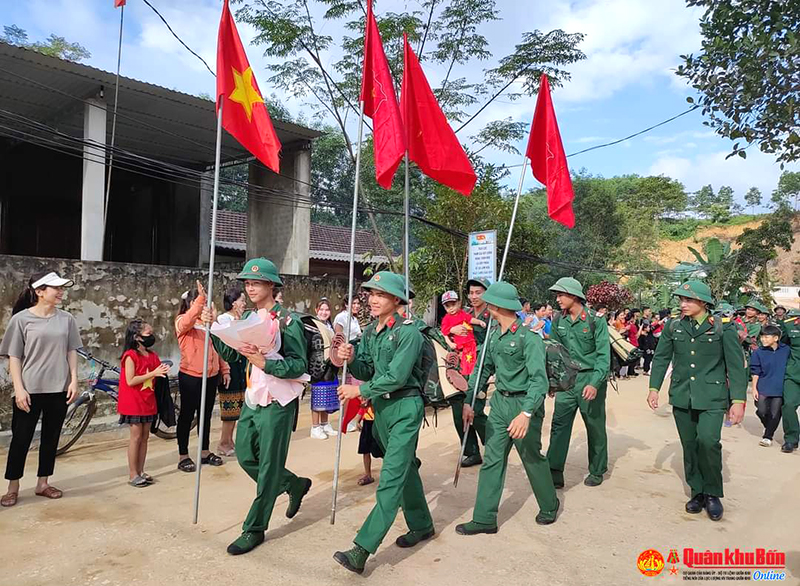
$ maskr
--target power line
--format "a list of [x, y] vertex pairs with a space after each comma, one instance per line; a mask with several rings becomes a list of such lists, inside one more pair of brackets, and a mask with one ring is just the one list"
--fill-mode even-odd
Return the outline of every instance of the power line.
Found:
[[216, 77], [216, 75], [205, 60], [198, 54], [194, 51], [176, 34], [167, 21], [155, 7], [147, 0], [142, 1], [155, 12], [165, 25], [170, 32], [189, 52], [200, 60], [214, 77]]

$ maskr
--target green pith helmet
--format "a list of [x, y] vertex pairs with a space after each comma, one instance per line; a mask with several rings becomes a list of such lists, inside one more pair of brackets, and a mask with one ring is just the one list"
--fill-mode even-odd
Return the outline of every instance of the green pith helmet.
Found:
[[675, 296], [694, 299], [705, 302], [710, 306], [716, 305], [709, 286], [701, 281], [695, 280], [690, 280], [682, 285], [672, 293]]
[[486, 303], [501, 308], [513, 311], [522, 311], [522, 305], [519, 300], [517, 289], [512, 284], [502, 281], [498, 281], [488, 287], [481, 299]]
[[548, 290], [559, 293], [557, 292], [573, 295], [585, 301], [586, 299], [581, 283], [574, 278], [566, 277], [562, 277]]
[[716, 306], [717, 313], [724, 314], [732, 315], [735, 311], [734, 306], [728, 303], [724, 302], [720, 303]]
[[796, 318], [800, 317], [800, 309], [789, 309], [787, 312], [786, 317], [789, 318]]
[[749, 302], [745, 305], [745, 308], [751, 308], [756, 309], [760, 313], [769, 314], [770, 312], [764, 305], [757, 301], [754, 300]]
[[283, 284], [279, 276], [277, 266], [271, 261], [263, 257], [249, 260], [244, 266], [236, 280], [258, 280], [271, 282], [281, 287]]
[[483, 287], [485, 290], [489, 288], [491, 284], [488, 279], [484, 278], [475, 278], [467, 281], [467, 288], [473, 285]]
[[[407, 304], [408, 300], [406, 297], [405, 284], [405, 280], [403, 276], [389, 271], [382, 271], [375, 274], [368, 282], [363, 284], [361, 288], [379, 290], [399, 298], [402, 304]], [[410, 298], [414, 298], [413, 291], [410, 290]]]

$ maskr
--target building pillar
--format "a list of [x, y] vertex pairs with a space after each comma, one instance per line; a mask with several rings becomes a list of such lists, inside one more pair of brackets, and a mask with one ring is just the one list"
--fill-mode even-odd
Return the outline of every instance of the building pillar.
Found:
[[100, 99], [88, 99], [84, 107], [84, 140], [88, 142], [84, 147], [82, 186], [81, 235], [81, 260], [103, 261], [103, 243], [105, 192], [105, 152], [107, 123], [106, 102]]
[[[308, 275], [309, 269], [310, 225], [310, 200], [308, 196], [310, 177], [310, 146], [299, 151], [282, 152], [280, 176], [258, 163], [253, 161], [249, 166], [248, 221], [247, 234], [247, 258], [266, 257], [275, 263], [282, 274]], [[266, 188], [270, 191], [258, 189]]]
[[210, 261], [210, 233], [212, 217], [213, 193], [214, 169], [203, 173], [201, 178], [199, 198], [200, 198], [199, 213], [199, 239], [198, 262], [198, 267], [207, 267]]

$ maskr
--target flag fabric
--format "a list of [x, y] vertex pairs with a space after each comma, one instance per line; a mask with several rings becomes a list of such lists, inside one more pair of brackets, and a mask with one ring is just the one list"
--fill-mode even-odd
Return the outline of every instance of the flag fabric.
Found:
[[384, 189], [390, 189], [393, 177], [406, 151], [401, 115], [397, 101], [393, 82], [377, 25], [372, 9], [372, 1], [368, 0], [365, 36], [364, 65], [360, 98], [364, 105], [364, 114], [373, 120], [373, 136], [376, 180]]
[[471, 193], [477, 178], [469, 159], [442, 111], [433, 93], [417, 58], [404, 35], [404, 71], [401, 95], [401, 108], [406, 131], [406, 140], [410, 160], [414, 161], [427, 176], [467, 196]]
[[361, 401], [360, 397], [355, 399], [349, 399], [343, 411], [341, 427], [343, 433], [347, 433], [348, 424], [357, 416], [361, 407]]
[[216, 94], [217, 112], [223, 103], [222, 125], [244, 147], [274, 172], [279, 173], [279, 154], [281, 147], [251, 67], [250, 66], [229, 8], [228, 0], [225, 0], [219, 29], [217, 53], [217, 90]]
[[121, 7], [126, 5], [126, 0], [114, 0], [114, 7], [116, 8]]
[[549, 217], [569, 228], [574, 228], [575, 221], [572, 203], [574, 196], [569, 170], [550, 94], [548, 78], [544, 73], [541, 78], [540, 88], [528, 143], [526, 154], [530, 160], [534, 177], [547, 187], [548, 213]]

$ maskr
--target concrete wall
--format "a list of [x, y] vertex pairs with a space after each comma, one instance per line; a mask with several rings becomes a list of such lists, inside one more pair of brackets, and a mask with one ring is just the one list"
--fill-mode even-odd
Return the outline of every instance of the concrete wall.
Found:
[[[174, 319], [179, 307], [181, 293], [200, 279], [207, 285], [207, 274], [199, 269], [167, 266], [66, 260], [0, 255], [0, 335], [4, 333], [10, 317], [13, 303], [32, 273], [42, 270], [53, 270], [75, 281], [75, 286], [67, 292], [62, 309], [74, 314], [80, 328], [83, 342], [96, 356], [115, 363], [119, 360], [121, 343], [129, 320], [135, 317], [143, 318], [153, 325], [158, 340], [155, 349], [162, 358], [179, 362], [179, 351], [173, 327]], [[287, 306], [301, 312], [312, 312], [317, 301], [322, 297], [327, 297], [337, 305], [347, 293], [347, 281], [331, 278], [299, 277], [287, 275], [281, 277], [284, 281], [284, 298]], [[214, 299], [218, 308], [222, 307], [222, 292], [225, 285], [238, 274], [241, 264], [221, 265], [215, 281]], [[10, 380], [6, 359], [0, 359], [0, 400], [10, 395]], [[84, 363], [82, 373], [89, 372]]]

